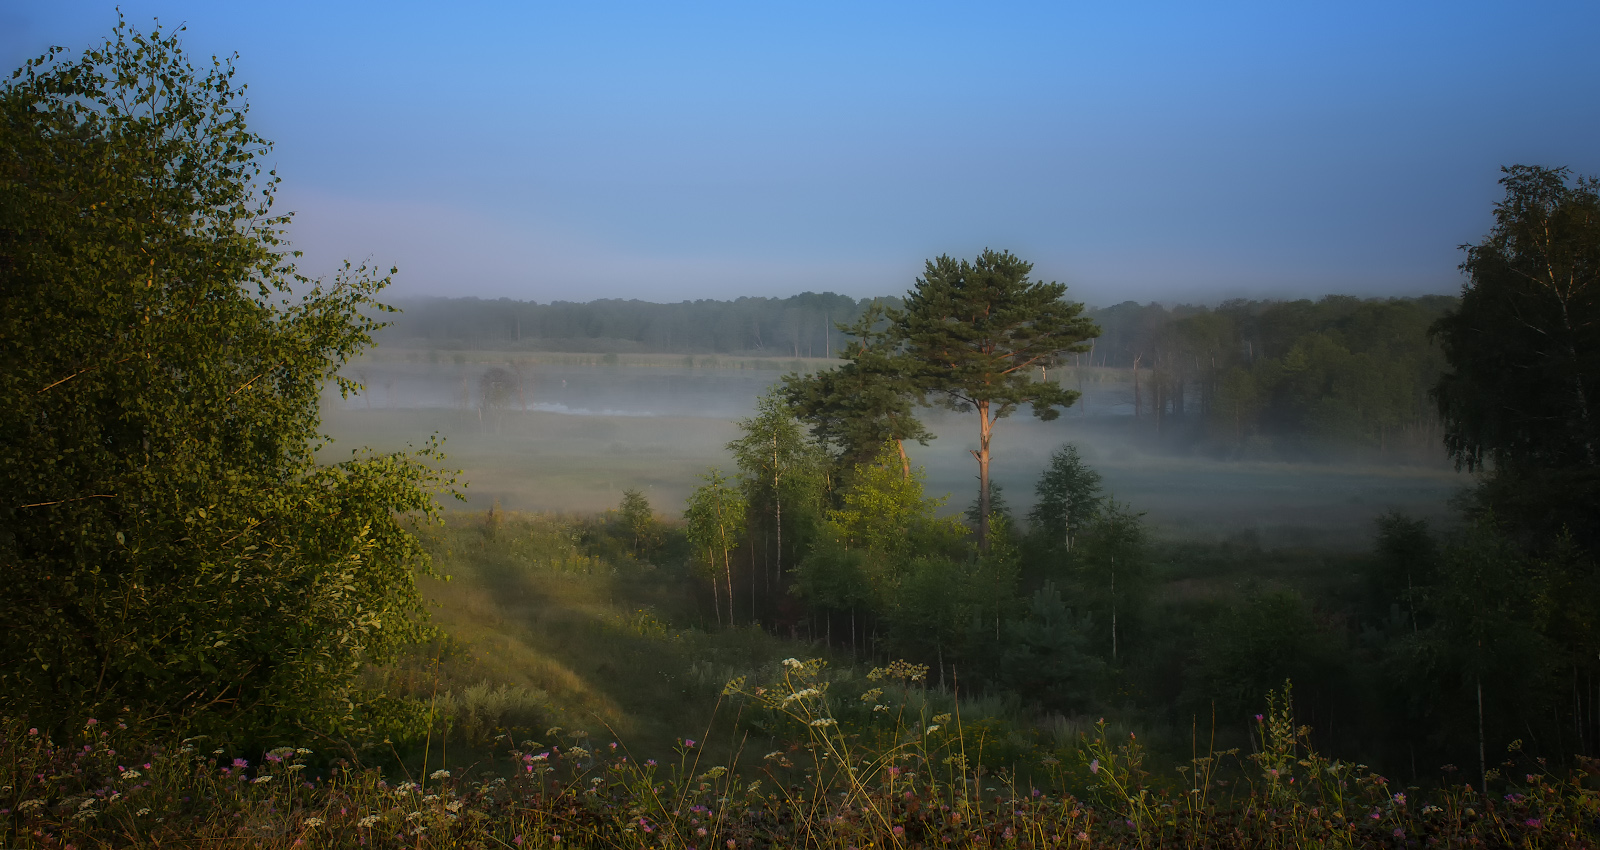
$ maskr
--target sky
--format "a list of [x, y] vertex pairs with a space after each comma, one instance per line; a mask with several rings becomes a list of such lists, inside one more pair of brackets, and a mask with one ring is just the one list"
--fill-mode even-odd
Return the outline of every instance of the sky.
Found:
[[252, 4], [158, 0], [0, 0], [0, 63], [11, 69], [53, 44], [77, 50], [107, 38], [120, 10], [136, 28], [183, 25], [190, 53], [232, 55], [249, 90], [252, 128], [276, 143], [267, 160], [283, 178], [279, 207], [296, 213], [291, 235], [308, 275], [330, 274], [343, 258], [400, 267], [392, 296], [468, 295], [552, 301], [615, 297], [657, 301], [834, 291], [861, 297], [905, 292], [930, 257], [1006, 249], [1035, 263], [1035, 278], [1067, 282], [1070, 296], [1097, 306], [1130, 299], [1209, 303], [1227, 297], [1382, 296], [1458, 292], [1460, 248], [1489, 231], [1500, 166], [1523, 162], [1600, 173], [1600, 78], [1591, 61], [1600, 3], [1073, 3], [799, 3], [283, 2]]

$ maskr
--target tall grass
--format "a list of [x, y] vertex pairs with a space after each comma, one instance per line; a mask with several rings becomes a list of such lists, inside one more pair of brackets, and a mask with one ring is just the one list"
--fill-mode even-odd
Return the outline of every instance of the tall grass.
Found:
[[1199, 754], [1170, 776], [1154, 777], [1136, 737], [1114, 735], [1101, 723], [1066, 757], [1046, 756], [1032, 779], [983, 767], [984, 738], [952, 713], [929, 715], [915, 699], [918, 669], [906, 664], [872, 671], [874, 688], [849, 696], [874, 719], [862, 724], [839, 720], [858, 711], [840, 699], [822, 661], [789, 659], [766, 680], [736, 679], [725, 686], [725, 698], [796, 733], [748, 769], [709, 757], [701, 741], [680, 738], [670, 758], [639, 760], [618, 743], [586, 730], [545, 729], [538, 740], [502, 738], [494, 752], [470, 765], [451, 764], [421, 776], [392, 775], [284, 745], [252, 762], [195, 738], [167, 746], [142, 746], [122, 724], [89, 721], [70, 740], [58, 741], [17, 721], [0, 724], [0, 841], [18, 848], [157, 847], [347, 848], [565, 847], [706, 848], [1183, 847], [1593, 847], [1600, 838], [1600, 796], [1582, 772], [1555, 777], [1538, 766], [1487, 796], [1463, 784], [1425, 794], [1399, 789], [1361, 766], [1328, 761], [1308, 746], [1308, 731], [1295, 726], [1287, 690], [1275, 697], [1260, 723], [1258, 752]]

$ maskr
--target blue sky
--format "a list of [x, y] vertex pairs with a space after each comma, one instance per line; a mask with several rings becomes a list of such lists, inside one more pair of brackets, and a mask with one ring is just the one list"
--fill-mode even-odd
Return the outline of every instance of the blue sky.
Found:
[[78, 49], [107, 35], [120, 8], [138, 26], [187, 24], [186, 47], [198, 54], [238, 52], [256, 129], [271, 138], [305, 271], [326, 274], [343, 257], [401, 266], [395, 295], [464, 294], [549, 300], [624, 297], [666, 300], [831, 290], [862, 296], [906, 290], [927, 257], [1007, 247], [1090, 303], [1349, 293], [1376, 295], [1456, 291], [1460, 246], [1487, 231], [1500, 165], [1521, 162], [1600, 172], [1600, 78], [1591, 61], [1600, 4], [1588, 3], [775, 3], [235, 3], [0, 0], [0, 60], [12, 68], [52, 43]]

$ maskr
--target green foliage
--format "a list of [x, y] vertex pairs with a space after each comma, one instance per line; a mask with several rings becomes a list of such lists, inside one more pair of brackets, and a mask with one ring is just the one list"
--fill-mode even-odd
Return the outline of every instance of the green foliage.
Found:
[[784, 563], [794, 563], [796, 552], [802, 555], [824, 508], [830, 483], [827, 459], [818, 445], [806, 436], [792, 409], [778, 389], [773, 389], [758, 398], [756, 414], [737, 423], [742, 435], [727, 445], [740, 471], [740, 480], [750, 512], [748, 529], [772, 531], [775, 571], [781, 580]]
[[407, 517], [435, 511], [433, 492], [449, 483], [425, 463], [438, 452], [432, 443], [416, 454], [362, 455], [325, 467], [313, 462], [321, 388], [331, 379], [347, 392], [353, 388], [336, 370], [371, 341], [377, 293], [389, 280], [348, 266], [327, 284], [298, 275], [281, 241], [288, 218], [271, 212], [277, 178], [261, 168], [270, 145], [246, 127], [247, 106], [228, 62], [196, 69], [172, 32], [138, 33], [120, 24], [109, 41], [71, 61], [55, 53], [28, 63], [0, 91], [0, 349], [8, 365], [0, 374], [0, 556], [8, 581], [0, 605], [0, 711], [26, 713], [43, 724], [124, 706], [163, 725], [192, 724], [246, 738], [288, 728], [356, 731], [354, 675], [421, 633], [421, 609], [412, 574], [427, 565]]
[[[706, 482], [691, 494], [684, 516], [687, 524], [687, 536], [706, 575], [711, 581], [715, 599], [718, 570], [722, 572], [728, 597], [728, 621], [730, 625], [734, 622], [733, 600], [732, 553], [742, 542], [746, 529], [748, 505], [741, 490], [719, 470], [713, 469], [701, 477]], [[720, 606], [716, 611], [720, 623], [721, 613]]]
[[783, 392], [799, 417], [810, 425], [813, 437], [831, 448], [841, 463], [847, 466], [870, 462], [889, 440], [900, 445], [904, 470], [909, 474], [909, 462], [904, 459], [903, 442], [911, 439], [925, 445], [932, 435], [913, 414], [909, 363], [899, 355], [899, 346], [886, 324], [897, 316], [875, 300], [853, 326], [839, 325], [839, 329], [854, 340], [840, 347], [839, 356], [846, 362], [834, 369], [803, 376], [789, 375], [784, 377]]
[[1505, 197], [1495, 207], [1495, 226], [1481, 243], [1469, 247], [1462, 268], [1468, 276], [1458, 309], [1441, 318], [1432, 328], [1450, 364], [1433, 391], [1446, 426], [1445, 445], [1460, 467], [1493, 469], [1491, 477], [1478, 492], [1480, 507], [1520, 537], [1522, 545], [1537, 549], [1569, 533], [1580, 548], [1600, 552], [1600, 412], [1594, 408], [1600, 389], [1600, 182], [1591, 177], [1570, 181], [1569, 171], [1518, 165], [1504, 170]]
[[998, 677], [1000, 684], [1049, 710], [1070, 713], [1085, 711], [1104, 671], [1104, 664], [1090, 652], [1087, 619], [1074, 615], [1063, 602], [1060, 591], [1047, 580], [1030, 598], [1026, 617], [1007, 622], [1005, 641], [1002, 646]]
[[1447, 424], [1446, 445], [1460, 464], [1473, 469], [1487, 462], [1552, 467], [1573, 464], [1596, 466], [1600, 424], [1590, 406], [1600, 389], [1600, 181], [1584, 177], [1571, 184], [1568, 170], [1518, 165], [1504, 169], [1505, 198], [1495, 206], [1495, 227], [1481, 243], [1469, 247], [1462, 268], [1469, 277], [1458, 308], [1439, 320], [1434, 329], [1451, 367], [1435, 389], [1441, 412]]
[[935, 563], [960, 551], [965, 532], [956, 522], [934, 516], [943, 500], [924, 497], [922, 469], [915, 467], [909, 477], [904, 474], [893, 444], [885, 443], [872, 463], [855, 466], [840, 496], [840, 505], [826, 513], [813, 549], [802, 564], [797, 589], [803, 597], [825, 607], [841, 611], [861, 604], [883, 613], [903, 604], [902, 582], [922, 564]]
[[1089, 524], [1097, 517], [1102, 509], [1101, 476], [1084, 462], [1076, 446], [1068, 442], [1053, 452], [1048, 467], [1041, 473], [1035, 489], [1036, 499], [1028, 514], [1028, 535], [1032, 546], [1045, 557], [1057, 556], [1071, 550]]
[[979, 549], [988, 549], [990, 439], [993, 424], [1026, 403], [1036, 417], [1046, 421], [1059, 417], [1059, 407], [1071, 406], [1079, 394], [1058, 384], [1034, 380], [1034, 370], [1055, 365], [1063, 354], [1088, 351], [1086, 341], [1098, 335], [1100, 330], [1083, 315], [1083, 304], [1065, 301], [1066, 285], [1031, 281], [1032, 265], [1007, 252], [985, 251], [971, 263], [943, 255], [926, 263], [925, 271], [906, 298], [904, 311], [893, 316], [893, 339], [903, 345], [911, 383], [923, 398], [933, 393], [944, 406], [957, 411], [975, 410], [979, 415]]
[[646, 558], [658, 547], [661, 536], [661, 529], [648, 500], [643, 493], [635, 489], [627, 489], [624, 494], [617, 511], [620, 523], [630, 537], [634, 556], [641, 559]]
[[1109, 655], [1115, 660], [1124, 648], [1130, 623], [1136, 622], [1149, 590], [1151, 575], [1148, 536], [1143, 524], [1143, 514], [1113, 500], [1109, 500], [1085, 529], [1072, 559], [1074, 577], [1085, 606], [1100, 619], [1099, 629], [1105, 635]]
[[1223, 717], [1238, 717], [1263, 694], [1285, 679], [1326, 681], [1333, 659], [1328, 639], [1318, 628], [1309, 605], [1300, 594], [1286, 590], [1255, 593], [1223, 614], [1202, 634], [1197, 653], [1196, 693], [1190, 695], [1191, 703], [1202, 705], [1210, 702]]

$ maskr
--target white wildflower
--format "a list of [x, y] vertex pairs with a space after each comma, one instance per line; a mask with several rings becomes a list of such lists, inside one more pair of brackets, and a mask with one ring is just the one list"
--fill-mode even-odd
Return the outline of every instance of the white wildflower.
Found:
[[452, 800], [444, 805], [444, 807], [448, 812], [455, 813], [460, 811], [463, 806], [462, 802], [458, 800]]
[[929, 726], [926, 730], [925, 734], [931, 734], [939, 730], [942, 727], [938, 724], [934, 724]]
[[293, 764], [287, 766], [286, 770], [293, 772], [303, 770], [306, 766], [303, 764]]
[[273, 779], [273, 775], [261, 775], [252, 780], [252, 784], [261, 784], [269, 782]]
[[443, 769], [432, 772], [428, 777], [433, 780], [440, 780], [447, 779], [451, 776], [450, 771]]
[[295, 754], [303, 756], [312, 754], [312, 750], [303, 747], [294, 749]]
[[304, 826], [311, 828], [316, 828], [322, 826], [325, 822], [322, 818], [316, 817], [308, 817], [303, 822]]
[[43, 799], [30, 799], [18, 804], [17, 809], [21, 811], [26, 811], [42, 807], [45, 802]]
[[136, 816], [141, 817], [148, 815], [151, 811], [148, 807], [139, 808], [135, 813]]
[[810, 725], [814, 727], [825, 727], [835, 725], [836, 721], [831, 718], [819, 718], [811, 722]]
[[358, 828], [371, 828], [379, 822], [380, 818], [376, 815], [370, 815], [363, 818], [358, 822]]

